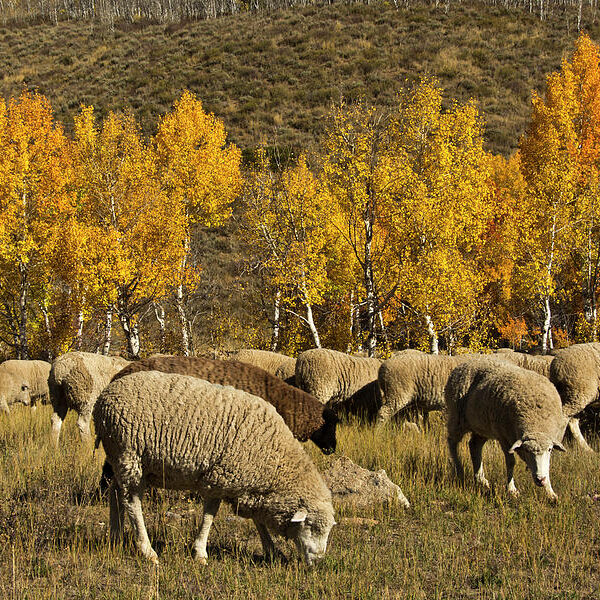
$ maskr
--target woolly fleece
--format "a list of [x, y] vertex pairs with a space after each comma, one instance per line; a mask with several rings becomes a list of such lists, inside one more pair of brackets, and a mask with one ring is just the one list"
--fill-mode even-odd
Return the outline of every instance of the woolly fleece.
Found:
[[443, 410], [445, 406], [444, 390], [453, 369], [460, 364], [473, 358], [472, 354], [452, 356], [442, 355], [433, 355], [412, 351], [407, 351], [383, 362], [378, 373], [378, 380], [382, 398], [377, 420], [382, 423], [393, 417], [399, 412], [409, 408], [425, 414], [434, 410]]
[[191, 376], [217, 384], [226, 385], [245, 391], [261, 398], [273, 405], [297, 439], [304, 441], [311, 439], [327, 454], [336, 451], [336, 426], [338, 419], [333, 411], [325, 407], [313, 397], [303, 391], [288, 385], [275, 376], [258, 367], [241, 362], [216, 360], [206, 358], [170, 356], [172, 357], [154, 357], [133, 362], [113, 377], [113, 381], [136, 372], [152, 370]]
[[145, 483], [158, 487], [196, 491], [203, 497], [227, 500], [239, 515], [251, 518], [284, 537], [293, 538], [299, 530], [290, 520], [296, 512], [303, 509], [307, 512], [306, 522], [318, 529], [328, 530], [333, 524], [331, 494], [315, 466], [272, 405], [248, 393], [187, 376], [149, 371], [135, 373], [112, 382], [102, 393], [95, 405], [93, 415], [97, 436], [101, 441], [126, 498], [130, 491], [143, 489]]
[[37, 360], [8, 360], [0, 364], [0, 378], [5, 373], [9, 373], [18, 380], [22, 379], [26, 381], [29, 388], [29, 393], [32, 404], [38, 402], [45, 403], [49, 402], [49, 391], [48, 380], [51, 367], [51, 364], [45, 361]]
[[374, 393], [378, 391], [376, 386], [366, 387], [377, 380], [377, 374], [382, 361], [375, 358], [357, 357], [333, 350], [317, 348], [305, 351], [298, 356], [295, 373], [296, 383], [299, 387], [315, 397], [324, 404], [335, 406], [351, 399], [351, 397], [366, 388]]
[[52, 418], [54, 436], [57, 444], [60, 434], [60, 429], [69, 409], [76, 411], [79, 415], [77, 423], [82, 438], [90, 436], [89, 425], [94, 404], [101, 391], [110, 381], [113, 375], [130, 363], [125, 359], [84, 352], [70, 352], [57, 358], [52, 365], [49, 378], [50, 398], [54, 411]]
[[234, 353], [230, 358], [232, 360], [256, 366], [284, 380], [287, 380], [294, 377], [295, 369], [296, 359], [279, 353], [268, 351], [252, 349], [243, 349]]
[[449, 436], [456, 437], [471, 431], [483, 437], [499, 440], [503, 446], [510, 447], [517, 440], [533, 434], [544, 434], [554, 440], [561, 441], [566, 425], [560, 398], [555, 388], [546, 377], [509, 363], [495, 363], [485, 359], [473, 359], [458, 366], [452, 371], [446, 387]]

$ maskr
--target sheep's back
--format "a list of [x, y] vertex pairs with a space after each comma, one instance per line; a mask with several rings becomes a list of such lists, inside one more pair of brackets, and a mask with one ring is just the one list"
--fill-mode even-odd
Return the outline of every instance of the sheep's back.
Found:
[[257, 494], [267, 493], [272, 480], [279, 479], [292, 485], [301, 473], [317, 472], [305, 452], [272, 406], [260, 398], [239, 390], [206, 382], [193, 377], [148, 371], [134, 374], [114, 381], [102, 392], [94, 408], [94, 421], [97, 433], [105, 448], [109, 462], [130, 454], [140, 458], [145, 474], [153, 485], [189, 489], [191, 480], [201, 481], [201, 486], [215, 486], [223, 490], [243, 489]]
[[524, 431], [535, 432], [546, 432], [554, 439], [561, 439], [566, 423], [563, 417], [560, 397], [554, 387], [547, 378], [533, 371], [529, 371], [510, 363], [493, 363], [486, 359], [470, 361], [456, 367], [451, 373], [446, 390], [446, 398], [449, 411], [456, 411], [460, 419], [468, 424], [470, 429], [483, 435], [501, 439], [507, 435], [515, 439]]
[[130, 363], [113, 377], [113, 381], [136, 372], [152, 370], [191, 376], [206, 380], [212, 383], [236, 388], [262, 398], [274, 406], [296, 438], [302, 441], [308, 440], [312, 434], [324, 424], [324, 407], [318, 400], [305, 392], [289, 385], [277, 377], [258, 367], [246, 363], [230, 360], [220, 360], [197, 357], [161, 356]]
[[293, 376], [295, 371], [295, 366], [296, 360], [292, 357], [287, 356], [276, 352], [252, 349], [243, 349], [234, 353], [230, 358], [231, 360], [248, 364], [261, 368], [272, 374], [285, 380]]
[[53, 403], [66, 401], [67, 406], [79, 412], [88, 410], [104, 387], [109, 383], [113, 375], [127, 365], [129, 361], [122, 358], [84, 352], [70, 352], [57, 358], [52, 365], [49, 380], [51, 396], [55, 398]]
[[552, 362], [550, 368], [550, 379], [560, 394], [563, 404], [563, 410], [566, 416], [571, 417], [582, 411], [585, 407], [598, 399], [598, 393], [600, 385], [600, 343], [588, 343], [586, 344], [576, 344], [559, 351]]
[[346, 400], [369, 384], [377, 380], [377, 374], [382, 361], [374, 358], [357, 357], [329, 349], [311, 349], [299, 354], [296, 364], [296, 384], [322, 402], [334, 405]]

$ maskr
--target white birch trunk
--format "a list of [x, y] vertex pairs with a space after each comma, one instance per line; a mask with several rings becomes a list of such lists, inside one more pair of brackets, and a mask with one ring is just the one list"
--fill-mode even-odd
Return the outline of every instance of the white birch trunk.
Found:
[[354, 292], [351, 290], [349, 300], [349, 322], [347, 352], [349, 354], [352, 350], [354, 334]]
[[281, 318], [280, 313], [280, 305], [281, 291], [277, 290], [274, 301], [274, 305], [273, 322], [271, 342], [270, 346], [270, 350], [273, 352], [277, 351], [279, 343], [280, 327], [280, 322]]
[[160, 352], [163, 353], [166, 351], [166, 323], [165, 312], [164, 308], [161, 304], [154, 302], [153, 306], [156, 319], [159, 325], [160, 335]]
[[550, 299], [547, 295], [543, 300], [544, 322], [543, 322], [541, 338], [541, 347], [543, 354], [547, 354], [548, 350], [553, 347], [552, 341], [551, 330], [551, 312]]
[[126, 314], [121, 314], [119, 316], [122, 327], [127, 343], [128, 355], [133, 359], [139, 358], [140, 346], [140, 338], [137, 324], [133, 323], [131, 317]]
[[367, 352], [369, 357], [374, 357], [377, 344], [377, 340], [375, 328], [376, 304], [375, 297], [372, 258], [372, 248], [373, 228], [369, 214], [364, 220], [365, 237], [364, 254], [364, 282], [366, 294], [366, 302], [367, 316], [366, 314], [368, 336], [367, 339]]
[[321, 348], [320, 337], [316, 326], [314, 320], [311, 303], [309, 300], [305, 277], [304, 273], [302, 273], [302, 289], [303, 303], [305, 307], [306, 311], [306, 321], [309, 328], [313, 337], [313, 340], [316, 348]]
[[186, 313], [185, 308], [183, 292], [183, 285], [178, 285], [176, 293], [176, 305], [181, 328], [182, 346], [182, 352], [184, 356], [190, 356], [190, 343], [189, 328], [190, 330], [189, 320]]
[[424, 317], [425, 322], [430, 341], [430, 352], [433, 354], [439, 354], [439, 345], [438, 336], [431, 318], [427, 313]]
[[82, 337], [84, 322], [84, 317], [83, 310], [80, 309], [78, 313], [76, 330], [75, 334], [74, 347], [77, 351], [81, 350], [82, 344]]
[[27, 312], [27, 290], [28, 286], [27, 277], [27, 266], [20, 262], [19, 264], [20, 278], [19, 311], [19, 315], [18, 326], [19, 332], [18, 334], [19, 342], [17, 351], [19, 359], [25, 360], [29, 359], [29, 352], [27, 334], [28, 317]]
[[110, 355], [109, 354], [112, 340], [112, 328], [113, 308], [109, 307], [106, 312], [105, 323], [105, 327], [104, 340], [102, 350], [102, 354], [106, 356]]

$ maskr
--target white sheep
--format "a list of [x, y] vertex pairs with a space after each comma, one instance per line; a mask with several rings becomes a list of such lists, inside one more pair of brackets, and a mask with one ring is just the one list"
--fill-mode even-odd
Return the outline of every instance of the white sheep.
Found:
[[554, 358], [554, 355], [532, 355], [520, 352], [516, 352], [507, 348], [499, 348], [492, 357], [507, 360], [523, 368], [536, 372], [549, 378], [550, 372], [550, 366]]
[[382, 423], [402, 412], [412, 411], [423, 415], [426, 420], [430, 411], [441, 410], [445, 408], [444, 390], [451, 372], [457, 366], [463, 362], [479, 355], [467, 354], [454, 356], [426, 354], [418, 351], [409, 350], [400, 353], [382, 363], [378, 372], [378, 381], [381, 394], [381, 404], [377, 416], [377, 422]]
[[583, 450], [592, 451], [581, 432], [577, 415], [590, 405], [598, 402], [600, 387], [600, 343], [582, 343], [559, 350], [551, 363], [549, 376], [559, 393], [562, 401], [564, 414], [569, 420], [569, 427], [574, 439]]
[[146, 486], [193, 490], [204, 499], [204, 515], [199, 536], [194, 543], [195, 556], [205, 564], [207, 559], [206, 545], [211, 525], [222, 500], [230, 502], [237, 514], [254, 520], [266, 554], [276, 554], [269, 530], [293, 540], [308, 565], [325, 553], [329, 533], [334, 523], [331, 495], [317, 469], [271, 404], [246, 392], [210, 383], [190, 376], [147, 371], [132, 374], [113, 381], [100, 395], [93, 412], [95, 429], [115, 474], [110, 495], [110, 522], [113, 541], [122, 537], [124, 508], [132, 521], [138, 548], [145, 557], [156, 562], [157, 556], [150, 543], [142, 515], [140, 498]]
[[249, 364], [259, 367], [293, 385], [294, 379], [296, 359], [276, 352], [253, 349], [242, 349], [233, 353], [228, 359]]
[[16, 403], [21, 403], [27, 406], [30, 405], [30, 399], [28, 382], [22, 378], [18, 378], [9, 373], [4, 373], [0, 372], [0, 410], [7, 415], [10, 414], [10, 406]]
[[49, 362], [38, 360], [8, 360], [0, 364], [0, 378], [7, 374], [9, 374], [17, 380], [25, 382], [28, 388], [31, 405], [35, 406], [38, 402], [46, 404], [49, 399], [48, 379], [51, 366]]
[[446, 399], [448, 415], [448, 445], [458, 476], [463, 480], [464, 472], [457, 451], [458, 445], [466, 433], [472, 433], [469, 445], [476, 483], [489, 488], [482, 464], [482, 449], [488, 439], [498, 440], [505, 456], [507, 475], [507, 490], [512, 495], [519, 495], [514, 481], [515, 452], [526, 462], [535, 484], [544, 488], [549, 499], [555, 501], [557, 497], [551, 486], [549, 468], [552, 449], [565, 450], [560, 442], [564, 434], [567, 422], [563, 414], [560, 398], [555, 388], [546, 377], [506, 362], [473, 359], [458, 366], [451, 373], [446, 388]]
[[379, 392], [377, 384], [377, 374], [382, 361], [376, 358], [359, 357], [328, 349], [317, 348], [303, 352], [297, 357], [295, 374], [296, 380], [296, 385], [329, 406], [336, 407], [344, 405], [356, 405], [353, 409], [360, 413], [359, 404], [368, 412], [379, 406]]
[[78, 414], [77, 424], [82, 441], [90, 438], [90, 422], [94, 403], [102, 390], [116, 373], [130, 363], [125, 359], [84, 352], [71, 352], [56, 358], [51, 367], [49, 379], [50, 397], [53, 408], [53, 413], [51, 418], [54, 441], [58, 444], [63, 421], [69, 409], [75, 410]]

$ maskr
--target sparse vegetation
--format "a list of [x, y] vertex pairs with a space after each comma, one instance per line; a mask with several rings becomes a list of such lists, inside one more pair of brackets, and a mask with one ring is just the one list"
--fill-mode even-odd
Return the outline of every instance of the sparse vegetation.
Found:
[[[50, 439], [49, 406], [34, 412], [19, 406], [8, 419], [0, 415], [0, 594], [3, 598], [56, 599], [241, 598], [362, 598], [516, 598], [549, 599], [594, 598], [600, 582], [597, 547], [600, 540], [597, 525], [600, 514], [600, 457], [573, 451], [553, 457], [552, 478], [560, 503], [553, 508], [533, 484], [521, 461], [515, 475], [522, 494], [518, 501], [510, 500], [504, 490], [505, 473], [500, 449], [489, 443], [484, 452], [485, 467], [495, 491], [490, 495], [480, 494], [469, 479], [463, 490], [453, 478], [445, 446], [445, 427], [437, 420], [425, 435], [401, 431], [390, 425], [377, 429], [348, 423], [340, 428], [339, 451], [370, 470], [384, 468], [392, 480], [400, 484], [413, 507], [408, 512], [397, 506], [375, 506], [370, 510], [335, 509], [338, 525], [333, 529], [326, 557], [310, 572], [297, 562], [293, 545], [277, 540], [290, 560], [289, 564], [264, 564], [260, 542], [253, 524], [224, 509], [218, 516], [209, 543], [209, 565], [203, 568], [192, 561], [190, 545], [201, 515], [200, 505], [183, 494], [160, 491], [144, 498], [144, 512], [151, 538], [159, 550], [161, 564], [157, 570], [139, 558], [132, 544], [111, 549], [107, 533], [108, 507], [95, 497], [103, 453], [80, 445], [73, 416], [66, 419], [64, 447], [55, 452]], [[305, 447], [322, 468], [330, 461], [308, 442]]]
[[[183, 89], [190, 89], [202, 99], [204, 107], [224, 120], [230, 139], [242, 149], [256, 147], [263, 137], [277, 146], [308, 150], [322, 130], [322, 120], [332, 102], [364, 96], [366, 103], [390, 108], [403, 81], [427, 74], [438, 77], [447, 97], [463, 102], [474, 96], [487, 122], [486, 138], [490, 150], [507, 154], [516, 147], [529, 115], [531, 89], [542, 89], [547, 74], [559, 68], [563, 53], [569, 52], [577, 33], [572, 12], [557, 12], [541, 22], [537, 15], [469, 2], [454, 5], [447, 15], [442, 5], [416, 3], [407, 9], [379, 3], [371, 4], [312, 6], [272, 12], [244, 13], [212, 20], [164, 25], [116, 23], [114, 30], [96, 22], [71, 21], [48, 24], [11, 24], [0, 28], [0, 96], [18, 95], [24, 86], [36, 88], [50, 100], [58, 119], [70, 128], [81, 103], [94, 106], [101, 119], [111, 110], [132, 109], [146, 133], [154, 133], [158, 115], [166, 113]], [[599, 23], [591, 20], [583, 25], [593, 38], [598, 38]]]

